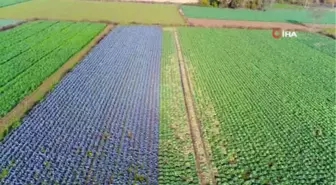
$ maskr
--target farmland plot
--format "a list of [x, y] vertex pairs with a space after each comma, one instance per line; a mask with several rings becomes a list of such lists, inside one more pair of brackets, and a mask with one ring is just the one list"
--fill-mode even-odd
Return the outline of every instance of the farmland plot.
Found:
[[0, 47], [0, 106], [0, 116], [2, 116], [12, 109], [23, 97], [33, 91], [43, 80], [54, 72], [72, 56], [84, 46], [97, 34], [106, 26], [104, 24], [84, 23], [63, 22], [51, 21], [35, 21], [37, 22], [27, 23], [12, 29], [6, 31], [0, 32], [0, 39], [3, 43]]
[[188, 122], [187, 115], [184, 105], [183, 93], [182, 89], [176, 50], [173, 37], [171, 31], [163, 31], [161, 65], [160, 88], [160, 116], [159, 139], [159, 184], [174, 184], [178, 185], [187, 184], [198, 184], [198, 179], [195, 167], [195, 159]]
[[2, 184], [121, 184], [157, 184], [158, 175], [157, 171], [158, 161], [159, 83], [161, 44], [161, 28], [154, 26], [122, 26], [116, 28], [111, 32], [68, 74], [63, 79], [47, 97], [34, 107], [24, 119], [21, 125], [9, 135], [5, 139], [0, 145], [0, 168], [5, 176], [0, 180]]
[[[335, 57], [331, 56], [332, 50], [325, 47], [335, 47], [335, 42], [318, 35], [298, 33], [298, 39], [273, 39], [270, 31], [225, 29], [187, 28], [179, 28], [182, 49], [192, 82], [198, 117], [202, 125], [205, 139], [211, 144], [212, 161], [218, 170], [217, 184], [230, 184], [234, 185], [247, 183], [268, 184], [330, 184], [335, 182], [335, 134], [334, 130], [335, 116]], [[326, 39], [326, 45], [316, 45]]]
[[176, 5], [143, 3], [127, 2], [108, 2], [96, 1], [66, 0], [54, 0], [50, 1], [40, 0], [35, 0], [28, 2], [13, 6], [2, 8], [0, 12], [0, 18], [14, 18], [19, 19], [38, 18], [43, 19], [66, 20], [81, 21], [85, 20], [96, 21], [110, 21], [120, 23], [137, 23], [148, 24], [183, 25], [184, 23], [183, 18], [179, 15], [178, 10]]

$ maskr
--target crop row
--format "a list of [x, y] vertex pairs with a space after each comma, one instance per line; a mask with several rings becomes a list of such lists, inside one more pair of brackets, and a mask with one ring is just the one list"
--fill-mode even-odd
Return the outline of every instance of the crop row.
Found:
[[[18, 40], [9, 40], [5, 41], [3, 47], [2, 45], [1, 51], [3, 54], [0, 59], [0, 64], [1, 64], [5, 63], [14, 58], [16, 59], [19, 57], [25, 56], [22, 54], [24, 53], [29, 56], [29, 52], [25, 53], [27, 51], [33, 51], [37, 49], [41, 49], [38, 45], [36, 49], [34, 46], [41, 44], [42, 44], [49, 41], [47, 39], [51, 37], [54, 33], [55, 34], [68, 26], [72, 25], [71, 24], [70, 22], [66, 23], [63, 23], [59, 24], [59, 23], [55, 21], [51, 21], [41, 25], [43, 25], [43, 30], [39, 30], [39, 32], [29, 35], [25, 38], [26, 37], [20, 38], [15, 38]], [[31, 31], [22, 31], [25, 33]], [[34, 28], [36, 27], [38, 26], [34, 26]], [[19, 34], [21, 33], [16, 33]]]
[[3, 49], [9, 47], [14, 47], [16, 43], [20, 43], [25, 40], [24, 39], [28, 38], [33, 35], [38, 33], [43, 32], [43, 30], [47, 28], [52, 24], [57, 23], [54, 21], [47, 22], [45, 21], [35, 21], [27, 23], [11, 29], [1, 32], [1, 37], [2, 43], [0, 47], [0, 50], [3, 54]]
[[[30, 27], [26, 25], [32, 24], [32, 28], [38, 26], [41, 33], [36, 33], [36, 29], [32, 29], [33, 34], [26, 34], [15, 40], [9, 40], [5, 41], [1, 51], [7, 51], [1, 57], [2, 63], [0, 63], [0, 74], [1, 78], [0, 83], [0, 116], [4, 115], [26, 95], [33, 91], [43, 80], [54, 72], [74, 54], [80, 50], [85, 45], [100, 31], [104, 28], [105, 24], [80, 23], [58, 22], [50, 22], [47, 21], [39, 23], [28, 23], [21, 26]], [[4, 34], [0, 33], [0, 38], [10, 34], [11, 31], [15, 32], [18, 30], [14, 29], [5, 32]]]
[[48, 95], [27, 114], [19, 127], [6, 137], [0, 145], [0, 167], [5, 175], [0, 179], [0, 184], [112, 184], [157, 184], [158, 174], [157, 168], [158, 164], [159, 83], [161, 43], [161, 31], [159, 27], [153, 26], [119, 26], [112, 31], [69, 73], [62, 80]]
[[[335, 181], [335, 139], [334, 124], [335, 120], [334, 109], [335, 91], [335, 83], [331, 83], [335, 75], [334, 60], [326, 49], [311, 47], [316, 43], [308, 43], [308, 40], [320, 40], [316, 34], [300, 34], [298, 39], [273, 39], [269, 31], [255, 30], [188, 28], [179, 28], [182, 49], [192, 81], [198, 117], [202, 124], [205, 140], [210, 143], [213, 164], [218, 170], [217, 183], [222, 184], [298, 184], [328, 184]], [[300, 37], [317, 37], [317, 39], [301, 38]]]
[[162, 48], [160, 84], [160, 116], [159, 139], [159, 184], [176, 184], [180, 185], [185, 184], [199, 184], [195, 166], [195, 159], [188, 122], [187, 115], [184, 105], [183, 93], [182, 89], [176, 50], [174, 43], [174, 40], [170, 31], [164, 31], [163, 34], [162, 44], [163, 48]]

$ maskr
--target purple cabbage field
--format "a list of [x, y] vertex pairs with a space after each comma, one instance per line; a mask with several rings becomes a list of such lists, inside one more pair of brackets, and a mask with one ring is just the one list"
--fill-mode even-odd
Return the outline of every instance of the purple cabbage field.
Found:
[[118, 26], [111, 31], [72, 71], [68, 73], [58, 85], [38, 104], [23, 118], [21, 126], [9, 134], [0, 145], [0, 165], [1, 173], [0, 184], [16, 184], [20, 185], [31, 184], [157, 184], [158, 174], [158, 155], [159, 93], [161, 45], [161, 28], [156, 26]]

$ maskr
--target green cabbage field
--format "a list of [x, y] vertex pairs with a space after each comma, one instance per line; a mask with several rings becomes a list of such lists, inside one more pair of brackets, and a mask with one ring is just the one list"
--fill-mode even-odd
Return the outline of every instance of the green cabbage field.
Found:
[[40, 85], [43, 80], [54, 72], [74, 54], [87, 44], [95, 35], [105, 27], [105, 24], [95, 23], [79, 23], [69, 22], [47, 21], [35, 21], [6, 31], [0, 32], [0, 39], [2, 43], [0, 47], [0, 66], [0, 116], [4, 115], [12, 109], [23, 97], [27, 95]]
[[216, 179], [218, 184], [276, 184], [287, 185], [328, 184], [335, 181], [335, 126], [335, 64], [334, 51], [327, 48], [335, 48], [335, 41], [319, 35], [298, 32], [298, 37], [294, 39], [290, 38], [273, 39], [269, 30], [216, 29], [202, 28], [184, 28], [178, 29], [184, 58], [187, 64], [192, 81], [198, 117], [202, 125], [205, 138], [210, 145], [212, 161], [218, 172]]

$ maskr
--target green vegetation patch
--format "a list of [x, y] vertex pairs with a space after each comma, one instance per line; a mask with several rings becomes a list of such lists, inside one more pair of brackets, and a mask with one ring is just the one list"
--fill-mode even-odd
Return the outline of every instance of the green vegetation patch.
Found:
[[179, 65], [177, 59], [177, 54], [174, 42], [174, 37], [170, 31], [164, 31], [163, 33], [161, 66], [160, 85], [160, 114], [159, 137], [159, 184], [198, 184], [198, 180], [195, 167], [195, 158], [187, 118], [187, 114], [184, 105], [184, 101], [179, 70]]
[[[65, 63], [69, 58], [80, 50], [100, 32], [105, 26], [105, 24], [95, 23], [79, 23], [69, 22], [47, 21], [36, 21], [27, 23], [9, 30], [0, 32], [0, 39], [2, 43], [0, 47], [0, 70], [0, 116], [4, 116], [8, 112], [27, 95], [36, 89], [40, 85], [43, 80], [49, 76]], [[0, 133], [3, 133], [4, 126], [1, 126]]]
[[155, 4], [116, 2], [111, 2], [77, 1], [73, 0], [63, 1], [58, 0], [50, 1], [37, 0], [15, 6], [3, 8], [0, 12], [0, 18], [16, 18], [20, 19], [33, 18], [37, 18], [61, 20], [74, 20], [78, 21], [82, 20], [97, 21], [109, 21], [121, 23], [129, 23], [136, 22], [134, 23], [153, 24], [157, 23], [168, 24], [185, 24], [182, 18], [179, 14], [176, 5]]
[[321, 18], [314, 20], [313, 12], [305, 9], [300, 10], [290, 9], [271, 9], [264, 11], [253, 10], [243, 9], [226, 9], [222, 8], [202, 7], [182, 5], [182, 9], [185, 16], [193, 18], [207, 18], [214, 19], [237, 20], [259, 21], [274, 22], [287, 22], [294, 23], [298, 22], [305, 23], [310, 23], [331, 24], [335, 24], [335, 12], [327, 10], [323, 13]]
[[211, 146], [212, 159], [218, 171], [217, 182], [222, 184], [332, 184], [335, 180], [335, 104], [335, 59], [328, 47], [335, 48], [335, 45], [316, 45], [321, 42], [329, 42], [328, 37], [315, 34], [308, 34], [297, 32], [298, 38], [288, 38], [274, 39], [271, 35], [271, 31], [262, 30], [222, 29], [194, 28], [180, 28], [179, 32], [183, 54], [188, 65], [188, 71], [191, 75], [198, 118], [202, 125], [205, 139]]

